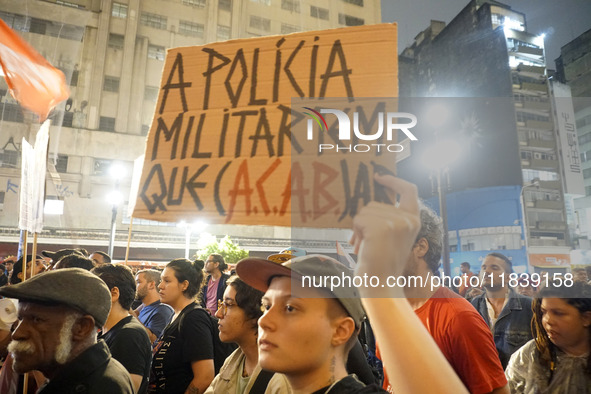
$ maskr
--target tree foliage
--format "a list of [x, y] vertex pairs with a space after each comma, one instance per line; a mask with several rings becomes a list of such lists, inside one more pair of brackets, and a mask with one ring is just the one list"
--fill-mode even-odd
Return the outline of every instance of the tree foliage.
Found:
[[199, 249], [193, 259], [200, 259], [205, 261], [210, 254], [215, 253], [222, 255], [227, 264], [235, 264], [242, 259], [248, 257], [250, 251], [243, 249], [232, 241], [229, 236], [226, 236], [219, 241], [214, 239], [204, 245]]

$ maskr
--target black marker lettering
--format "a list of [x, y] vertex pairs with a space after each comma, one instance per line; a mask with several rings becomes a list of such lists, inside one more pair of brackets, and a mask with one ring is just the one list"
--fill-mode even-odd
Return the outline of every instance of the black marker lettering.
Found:
[[[352, 72], [352, 70], [347, 68], [346, 60], [340, 40], [336, 40], [331, 49], [325, 73], [319, 77], [323, 80], [320, 91], [319, 97], [325, 97], [329, 79], [335, 77], [342, 77], [346, 90], [349, 101], [352, 101], [354, 97], [349, 76]], [[333, 71], [333, 68], [336, 56], [339, 56], [340, 67], [340, 71]]]
[[[177, 53], [175, 61], [169, 74], [166, 85], [161, 88], [164, 92], [159, 110], [159, 114], [163, 113], [168, 95], [170, 89], [179, 89], [183, 108], [183, 112], [188, 111], [188, 106], [186, 101], [186, 97], [185, 88], [191, 87], [192, 84], [189, 82], [184, 83], [183, 68], [183, 59], [181, 53]], [[173, 75], [174, 77], [175, 72], [178, 72], [178, 83], [172, 83]]]
[[[207, 71], [201, 74], [206, 77], [204, 94], [203, 109], [208, 109], [209, 105], [209, 99], [211, 83], [211, 75], [223, 67], [230, 63], [230, 59], [222, 55], [212, 48], [204, 48], [201, 50], [209, 54]], [[214, 67], [213, 66], [214, 58], [222, 60], [222, 62]]]
[[174, 139], [170, 155], [171, 160], [176, 158], [176, 153], [180, 131], [182, 126], [183, 118], [183, 113], [179, 113], [177, 117], [174, 121], [172, 127], [169, 129], [166, 124], [162, 117], [159, 117], [157, 121], [158, 123], [154, 139], [154, 143], [152, 151], [152, 155], [151, 160], [155, 160], [157, 156], [159, 148], [160, 137], [160, 133], [163, 132], [164, 133], [165, 141], [168, 142], [174, 135]]
[[258, 74], [257, 76], [258, 68], [258, 60], [260, 48], [255, 48], [253, 55], [253, 59], [251, 75], [251, 85], [250, 94], [249, 105], [267, 105], [267, 99], [256, 99], [256, 93]]
[[[229, 97], [232, 104], [232, 108], [236, 108], [239, 101], [242, 90], [246, 81], [248, 75], [247, 70], [246, 62], [244, 56], [243, 50], [241, 47], [236, 53], [229, 72], [225, 80], [224, 84]], [[238, 84], [236, 91], [234, 92], [230, 81], [234, 75], [234, 72], [238, 63], [239, 63], [242, 71], [242, 76]]]
[[204, 121], [206, 115], [207, 114], [203, 113], [200, 116], [199, 123], [197, 127], [197, 129], [195, 137], [195, 141], [194, 150], [192, 156], [192, 158], [211, 158], [212, 154], [211, 152], [199, 152], [200, 142], [201, 144], [201, 138]]
[[[253, 140], [252, 148], [250, 157], [255, 157], [259, 139], [260, 140], [266, 140], [267, 144], [267, 148], [269, 157], [275, 156], [272, 141], [274, 137], [271, 133], [269, 123], [266, 116], [266, 109], [261, 107], [260, 112], [259, 121], [258, 121], [256, 130], [255, 135], [249, 137], [249, 139]], [[264, 132], [261, 136], [261, 130], [264, 130]]]

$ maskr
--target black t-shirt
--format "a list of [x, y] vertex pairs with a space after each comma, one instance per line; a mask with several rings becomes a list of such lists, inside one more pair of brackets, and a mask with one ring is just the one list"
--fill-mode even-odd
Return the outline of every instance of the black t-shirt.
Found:
[[311, 394], [336, 394], [361, 393], [365, 394], [374, 393], [388, 393], [378, 386], [374, 384], [366, 386], [361, 382], [353, 375], [349, 375], [342, 379], [332, 386], [327, 386], [321, 389], [316, 391]]
[[193, 372], [191, 366], [192, 362], [214, 358], [214, 352], [210, 318], [204, 313], [195, 308], [194, 303], [184, 308], [176, 319], [167, 326], [158, 341], [154, 349], [150, 387], [150, 393], [184, 393], [193, 378]]
[[150, 373], [150, 367], [152, 356], [152, 350], [150, 341], [147, 333], [142, 325], [133, 316], [129, 316], [122, 319], [106, 333], [100, 337], [106, 342], [113, 358], [120, 362], [126, 368], [129, 373], [143, 376], [142, 383], [137, 394], [142, 394], [147, 393], [148, 384]]

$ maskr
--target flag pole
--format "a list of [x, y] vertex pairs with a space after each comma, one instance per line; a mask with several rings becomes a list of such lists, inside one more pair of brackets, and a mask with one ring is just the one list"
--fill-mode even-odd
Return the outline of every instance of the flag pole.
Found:
[[24, 235], [24, 241], [23, 254], [22, 259], [23, 257], [21, 268], [22, 277], [23, 275], [22, 281], [26, 281], [26, 267], [27, 259], [28, 239], [28, 230], [25, 230]]
[[[22, 279], [23, 283], [26, 279], [26, 266], [28, 258], [27, 259], [28, 239], [28, 230], [25, 230], [24, 235], [24, 249], [21, 270], [23, 278]], [[23, 376], [23, 394], [27, 394], [28, 392], [28, 380], [29, 376], [28, 372], [25, 372]]]
[[32, 278], [34, 270], [34, 269], [36, 266], [37, 247], [38, 233], [34, 232], [36, 233], [33, 233], [34, 237], [33, 236], [32, 256], [32, 262], [30, 272], [30, 278]]
[[130, 246], [130, 242], [132, 233], [133, 217], [130, 217], [130, 222], [128, 234], [127, 246], [126, 250], [125, 259], [125, 265], [129, 264], [128, 263], [128, 261]]

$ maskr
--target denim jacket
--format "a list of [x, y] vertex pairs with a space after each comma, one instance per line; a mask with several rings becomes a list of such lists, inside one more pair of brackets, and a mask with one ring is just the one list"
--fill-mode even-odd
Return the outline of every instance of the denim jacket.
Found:
[[[492, 330], [494, 340], [500, 359], [503, 369], [505, 369], [509, 361], [511, 355], [527, 342], [533, 338], [531, 327], [531, 322], [533, 317], [533, 313], [531, 305], [532, 299], [528, 297], [520, 295], [511, 290], [509, 294], [507, 303], [502, 310]], [[491, 326], [486, 301], [486, 293], [476, 297], [472, 300], [472, 304], [483, 318], [489, 327]]]

